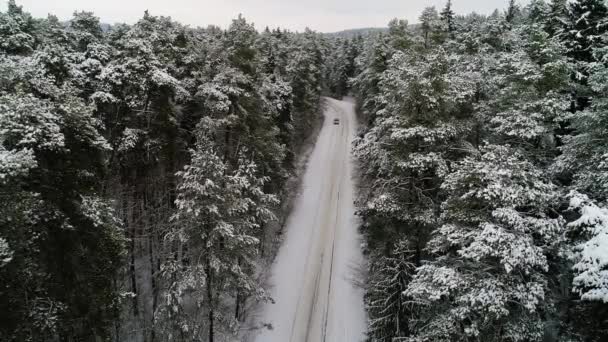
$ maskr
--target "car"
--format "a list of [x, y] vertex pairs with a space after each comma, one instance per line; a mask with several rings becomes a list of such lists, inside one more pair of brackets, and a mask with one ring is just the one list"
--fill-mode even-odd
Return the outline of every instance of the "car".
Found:
[[334, 125], [339, 125], [340, 124], [340, 120], [337, 118], [335, 118], [333, 122]]

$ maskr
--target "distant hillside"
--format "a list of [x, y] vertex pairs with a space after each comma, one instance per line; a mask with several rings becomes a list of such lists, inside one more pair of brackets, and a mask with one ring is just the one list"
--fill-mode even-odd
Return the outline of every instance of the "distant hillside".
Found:
[[381, 28], [375, 27], [377, 28], [361, 28], [345, 30], [337, 32], [330, 33], [326, 33], [327, 37], [328, 36], [347, 38], [352, 38], [360, 35], [363, 36], [378, 33], [386, 32], [389, 28]]

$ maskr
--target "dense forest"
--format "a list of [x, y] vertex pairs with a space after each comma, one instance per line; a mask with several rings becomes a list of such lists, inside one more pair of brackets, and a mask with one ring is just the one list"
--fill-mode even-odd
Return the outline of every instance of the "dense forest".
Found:
[[284, 214], [282, 204], [288, 195], [285, 184], [294, 174], [301, 147], [319, 121], [324, 62], [327, 47], [322, 35], [307, 31], [299, 34], [278, 30], [258, 32], [240, 16], [225, 30], [216, 27], [192, 28], [146, 13], [135, 25], [115, 25], [105, 30], [93, 13], [77, 12], [67, 24], [52, 16], [37, 20], [11, 0], [5, 13], [0, 13], [0, 318], [0, 341], [212, 341], [215, 336], [236, 335], [246, 301], [268, 299], [256, 277], [256, 262], [276, 238], [267, 228]]
[[608, 339], [608, 7], [604, 0], [534, 0], [523, 6], [512, 0], [490, 15], [456, 15], [449, 0], [443, 9], [425, 8], [416, 25], [395, 18], [385, 30], [363, 30], [347, 35], [265, 29], [260, 32], [240, 16], [227, 28], [194, 28], [146, 12], [136, 24], [102, 25], [92, 12], [78, 12], [66, 23], [54, 17], [34, 18], [12, 0], [0, 20], [0, 341], [236, 341], [251, 303], [270, 300], [259, 279], [261, 260], [272, 260], [307, 140], [319, 125], [324, 96], [354, 96], [363, 126], [353, 146], [359, 169], [359, 209], [369, 266], [365, 282], [370, 342], [504, 341], [604, 341]]
[[495, 11], [491, 16], [454, 14], [450, 0], [443, 9], [426, 8], [415, 27], [402, 20], [392, 20], [386, 34], [366, 37], [348, 83], [358, 100], [361, 114], [367, 125], [355, 144], [362, 177], [359, 208], [370, 261], [367, 300], [370, 341], [608, 341], [608, 159], [608, 9], [604, 0], [534, 0], [522, 7], [511, 0], [504, 11]]

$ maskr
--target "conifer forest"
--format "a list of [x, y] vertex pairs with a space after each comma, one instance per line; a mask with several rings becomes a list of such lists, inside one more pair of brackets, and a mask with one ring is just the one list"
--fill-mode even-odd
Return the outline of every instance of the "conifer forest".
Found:
[[[162, 13], [143, 12], [139, 20], [130, 24], [108, 24], [93, 12], [75, 11], [71, 19], [33, 16], [18, 0], [10, 0], [0, 16], [0, 342], [502, 342], [608, 342], [608, 0], [508, 0], [491, 14], [455, 13], [453, 0], [418, 12], [416, 22], [395, 18], [386, 27], [329, 33], [258, 26], [239, 14], [228, 26], [188, 26]], [[347, 299], [340, 309], [327, 306], [319, 329], [313, 329], [318, 301], [330, 301], [341, 293], [317, 297], [325, 266], [313, 275], [279, 259], [298, 246], [294, 229], [314, 230], [316, 222], [305, 210], [316, 203], [328, 218], [335, 213], [341, 230], [319, 236], [321, 264], [331, 248], [328, 287], [336, 280], [333, 261], [335, 244], [347, 238], [364, 260], [349, 281], [360, 292], [363, 324], [345, 313], [356, 311], [357, 299]], [[296, 296], [317, 283], [301, 338], [291, 328], [290, 337], [267, 337], [283, 328], [258, 312], [267, 310], [291, 320], [291, 311], [276, 311], [283, 299], [270, 283], [280, 278], [281, 267], [302, 277], [282, 280]], [[337, 191], [338, 205], [326, 207], [322, 190]]]

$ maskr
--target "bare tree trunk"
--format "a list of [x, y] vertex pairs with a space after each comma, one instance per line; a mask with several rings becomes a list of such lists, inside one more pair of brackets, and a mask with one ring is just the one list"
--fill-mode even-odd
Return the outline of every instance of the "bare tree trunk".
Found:
[[[114, 342], [120, 342], [121, 335], [120, 334], [120, 326], [121, 320], [119, 315], [119, 319], [115, 319], [114, 322], [114, 338]], [[116, 276], [114, 279], [114, 288], [118, 293], [118, 282]]]
[[214, 310], [212, 289], [213, 279], [211, 268], [208, 259], [207, 262], [206, 270], [207, 276], [207, 295], [209, 310], [208, 316], [209, 326], [209, 331], [208, 342], [214, 342]]
[[156, 274], [155, 270], [156, 266], [154, 262], [153, 236], [150, 232], [149, 243], [149, 251], [150, 273], [152, 298], [152, 300], [151, 334], [151, 342], [154, 342], [155, 338], [154, 319], [154, 315], [156, 311], [157, 305], [157, 300], [158, 286], [156, 280]]
[[157, 289], [154, 258], [154, 231], [153, 224], [151, 224], [149, 217], [148, 209], [150, 208], [147, 191], [144, 191], [144, 197], [143, 206], [144, 210], [143, 215], [145, 216], [144, 221], [146, 224], [146, 230], [148, 233], [148, 250], [150, 267], [149, 271], [152, 300], [151, 332], [150, 338], [150, 342], [154, 342], [155, 338], [154, 318], [154, 314], [156, 310], [157, 303], [156, 302], [156, 297]]
[[129, 233], [129, 251], [130, 259], [129, 272], [131, 287], [131, 291], [134, 295], [132, 301], [133, 313], [136, 318], [139, 314], [137, 292], [137, 286], [135, 264], [135, 229], [134, 225], [132, 221], [132, 217], [129, 206], [131, 195], [127, 192], [124, 197], [123, 204], [123, 214], [125, 218], [126, 228]]
[[[237, 286], [236, 293], [235, 313], [235, 318], [238, 322], [240, 316], [241, 306], [243, 299], [243, 297], [240, 289]], [[237, 262], [240, 267], [241, 265], [241, 259], [239, 258], [238, 262]]]
[[235, 310], [235, 316], [234, 316], [237, 321], [239, 320], [241, 304], [241, 297], [240, 290], [237, 289], [236, 297]]

